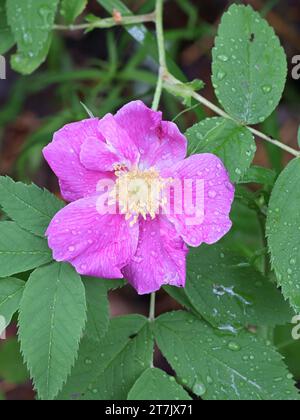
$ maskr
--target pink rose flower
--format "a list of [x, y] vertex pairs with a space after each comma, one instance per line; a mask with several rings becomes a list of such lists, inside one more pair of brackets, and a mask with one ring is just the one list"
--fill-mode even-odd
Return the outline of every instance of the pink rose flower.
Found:
[[[55, 260], [69, 262], [82, 275], [109, 278], [126, 278], [140, 295], [157, 291], [163, 284], [185, 287], [187, 246], [198, 247], [203, 243], [212, 244], [221, 239], [231, 228], [229, 216], [234, 196], [234, 189], [224, 165], [219, 158], [211, 154], [194, 155], [186, 159], [187, 141], [174, 123], [162, 121], [162, 114], [151, 110], [138, 100], [125, 106], [114, 116], [110, 114], [101, 119], [94, 118], [66, 125], [54, 135], [54, 139], [44, 150], [45, 158], [59, 179], [62, 196], [70, 203], [54, 217], [47, 231], [48, 242]], [[173, 187], [175, 180], [183, 189], [178, 196]], [[177, 201], [182, 199], [184, 204], [176, 209]], [[200, 190], [200, 200], [198, 205], [196, 194]], [[104, 192], [103, 185], [109, 186]], [[190, 201], [185, 197], [191, 194]]]

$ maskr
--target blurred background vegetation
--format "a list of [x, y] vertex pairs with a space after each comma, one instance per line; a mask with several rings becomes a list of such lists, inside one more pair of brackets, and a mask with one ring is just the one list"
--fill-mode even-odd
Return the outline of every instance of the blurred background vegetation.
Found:
[[[108, 30], [97, 29], [86, 34], [82, 31], [55, 31], [47, 62], [30, 76], [22, 76], [14, 72], [7, 66], [7, 80], [0, 80], [0, 175], [8, 174], [18, 180], [34, 182], [51, 190], [59, 195], [57, 181], [43, 160], [41, 152], [42, 148], [51, 141], [53, 132], [69, 122], [86, 118], [86, 112], [80, 102], [84, 103], [98, 118], [109, 112], [114, 112], [126, 102], [139, 98], [150, 105], [156, 81], [157, 63], [152, 57], [157, 52], [152, 50], [154, 44], [145, 39], [145, 43], [137, 44], [122, 26]], [[260, 128], [264, 132], [295, 147], [299, 122], [300, 82], [291, 78], [292, 57], [300, 54], [300, 0], [260, 0], [238, 1], [216, 0], [168, 0], [165, 7], [165, 20], [166, 46], [170, 55], [188, 79], [202, 79], [206, 84], [203, 95], [216, 103], [211, 82], [211, 51], [218, 24], [223, 13], [231, 3], [250, 4], [264, 15], [280, 37], [287, 54], [290, 68], [288, 81], [283, 100], [279, 108]], [[0, 400], [34, 399], [34, 393], [19, 353], [15, 323], [9, 328], [7, 341], [0, 341]], [[230, 235], [234, 240], [235, 248], [254, 260], [260, 267], [261, 257], [253, 252], [263, 247], [260, 227], [255, 213], [245, 205], [245, 193], [241, 193], [243, 200], [237, 199], [232, 214], [234, 227]], [[177, 99], [165, 92], [161, 104], [165, 119], [175, 119], [183, 131], [197, 121], [211, 115], [210, 111], [198, 105], [186, 113], [178, 115], [187, 108]], [[129, 287], [111, 294], [111, 309], [112, 315], [136, 312], [147, 313], [148, 297], [138, 297]], [[299, 363], [300, 343], [293, 342], [290, 336], [290, 327], [282, 327], [275, 331], [274, 338], [281, 352], [285, 355], [293, 373], [300, 381], [300, 367]], [[258, 151], [255, 163], [273, 169], [277, 174], [289, 158], [273, 147], [258, 141]], [[140, 14], [154, 11], [155, 0], [126, 0], [125, 4], [135, 13]], [[83, 21], [85, 15], [90, 13], [102, 17], [109, 16], [97, 0], [89, 0], [87, 8], [77, 22]], [[177, 305], [162, 291], [158, 298], [158, 312], [174, 309]], [[249, 194], [255, 194], [258, 187], [252, 186]], [[62, 16], [57, 15], [56, 23], [64, 22]], [[148, 24], [148, 30], [153, 31], [153, 24]], [[267, 196], [268, 190], [258, 192]]]

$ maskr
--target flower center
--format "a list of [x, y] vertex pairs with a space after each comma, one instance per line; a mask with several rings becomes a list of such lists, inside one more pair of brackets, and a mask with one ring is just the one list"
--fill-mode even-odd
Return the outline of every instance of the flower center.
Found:
[[115, 185], [110, 194], [111, 203], [118, 203], [121, 214], [125, 214], [126, 220], [132, 219], [129, 225], [133, 226], [137, 222], [140, 215], [146, 220], [148, 214], [153, 220], [159, 212], [160, 207], [166, 203], [166, 199], [162, 197], [164, 188], [169, 180], [162, 179], [159, 173], [154, 167], [144, 171], [135, 166], [129, 170], [123, 166], [119, 165], [115, 167], [115, 174], [117, 178]]

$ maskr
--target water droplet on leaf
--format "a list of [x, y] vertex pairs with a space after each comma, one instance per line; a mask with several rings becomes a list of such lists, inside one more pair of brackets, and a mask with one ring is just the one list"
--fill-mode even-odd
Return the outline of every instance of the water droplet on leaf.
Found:
[[202, 383], [196, 383], [193, 387], [193, 393], [201, 397], [201, 396], [205, 395], [205, 394], [207, 390], [204, 384]]

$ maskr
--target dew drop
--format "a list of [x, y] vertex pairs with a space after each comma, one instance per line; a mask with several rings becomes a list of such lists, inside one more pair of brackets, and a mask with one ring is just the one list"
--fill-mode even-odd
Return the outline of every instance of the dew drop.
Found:
[[262, 88], [263, 93], [267, 94], [271, 92], [272, 90], [272, 86], [268, 85], [264, 85]]
[[206, 386], [202, 383], [196, 383], [193, 387], [193, 393], [201, 397], [201, 396], [205, 395], [206, 391], [207, 391]]
[[215, 191], [211, 190], [208, 192], [209, 199], [210, 198], [214, 199], [217, 195], [217, 193]]
[[237, 169], [236, 167], [235, 172], [237, 175], [241, 175], [242, 173], [242, 172], [238, 167]]
[[233, 351], [240, 351], [241, 349], [240, 345], [238, 343], [234, 342], [231, 342], [228, 344], [228, 348]]
[[217, 79], [221, 81], [226, 77], [226, 72], [220, 70], [217, 75]]
[[44, 19], [44, 23], [48, 26], [50, 22], [49, 21], [49, 17], [51, 17], [51, 9], [47, 6], [43, 6], [45, 7], [41, 7], [38, 11], [39, 15]]
[[212, 384], [213, 383], [213, 379], [209, 376], [207, 376], [207, 382], [208, 384]]
[[220, 55], [219, 54], [218, 59], [223, 62], [227, 62], [229, 60], [228, 56], [224, 55]]
[[31, 44], [32, 42], [32, 36], [28, 33], [25, 32], [23, 35], [23, 41], [27, 44]]

